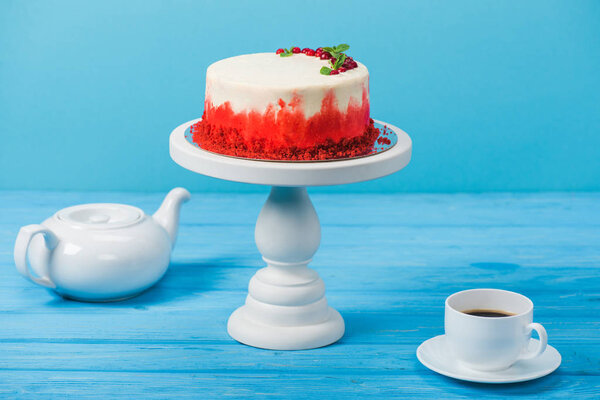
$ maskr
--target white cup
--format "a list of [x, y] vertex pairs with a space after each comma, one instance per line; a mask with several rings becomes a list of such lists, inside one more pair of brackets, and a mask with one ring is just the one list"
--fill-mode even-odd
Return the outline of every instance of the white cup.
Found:
[[[485, 371], [494, 371], [506, 369], [519, 360], [535, 358], [542, 354], [547, 346], [547, 334], [543, 326], [537, 323], [533, 323], [533, 304], [530, 299], [518, 293], [495, 289], [473, 289], [455, 293], [447, 298], [445, 304], [445, 331], [446, 341], [450, 350], [461, 364], [471, 369]], [[514, 315], [500, 317], [486, 317], [470, 315], [463, 312], [477, 309], [500, 310]], [[539, 345], [536, 350], [531, 352], [527, 350], [532, 330], [536, 331], [539, 337]]]

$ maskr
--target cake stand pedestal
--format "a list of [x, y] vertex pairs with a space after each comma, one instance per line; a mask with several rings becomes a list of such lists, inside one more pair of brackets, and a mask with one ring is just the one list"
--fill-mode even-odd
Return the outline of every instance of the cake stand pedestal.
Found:
[[251, 278], [245, 304], [232, 313], [228, 321], [228, 333], [237, 341], [255, 347], [278, 350], [297, 350], [321, 347], [335, 342], [343, 336], [345, 328], [341, 315], [328, 305], [325, 295], [325, 286], [318, 273], [307, 266], [320, 245], [321, 231], [318, 217], [305, 187], [344, 184], [370, 180], [391, 174], [405, 167], [410, 162], [412, 143], [408, 135], [398, 128], [381, 122], [375, 122], [387, 126], [397, 137], [397, 143], [390, 149], [374, 155], [337, 161], [295, 162], [263, 161], [244, 159], [220, 155], [203, 150], [186, 140], [186, 131], [197, 119], [183, 124], [176, 128], [170, 136], [170, 154], [173, 160], [182, 167], [200, 174], [231, 181], [272, 186], [270, 194], [258, 217], [255, 230], [256, 244], [267, 266], [261, 269]]

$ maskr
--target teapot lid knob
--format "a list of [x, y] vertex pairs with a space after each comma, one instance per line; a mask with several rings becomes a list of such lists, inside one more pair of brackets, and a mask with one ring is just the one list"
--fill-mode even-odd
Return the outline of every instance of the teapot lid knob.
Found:
[[90, 223], [94, 224], [101, 223], [105, 223], [109, 221], [111, 217], [105, 214], [93, 214], [89, 216], [88, 221]]

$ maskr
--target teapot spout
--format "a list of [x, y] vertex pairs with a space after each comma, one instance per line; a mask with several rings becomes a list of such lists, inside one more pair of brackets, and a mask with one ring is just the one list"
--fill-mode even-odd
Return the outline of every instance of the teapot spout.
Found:
[[187, 189], [179, 187], [173, 189], [168, 193], [160, 207], [153, 215], [153, 219], [166, 230], [170, 238], [172, 246], [173, 247], [176, 240], [179, 223], [179, 216], [181, 205], [192, 197]]

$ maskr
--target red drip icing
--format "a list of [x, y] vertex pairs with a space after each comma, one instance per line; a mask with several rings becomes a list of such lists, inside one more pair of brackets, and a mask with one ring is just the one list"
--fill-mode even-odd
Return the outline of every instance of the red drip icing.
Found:
[[372, 150], [379, 133], [369, 116], [368, 92], [364, 89], [361, 105], [355, 99], [351, 100], [345, 113], [339, 111], [333, 90], [328, 92], [322, 102], [321, 110], [308, 119], [304, 116], [302, 98], [296, 94], [288, 104], [280, 99], [277, 106], [269, 106], [263, 114], [254, 111], [234, 113], [228, 102], [215, 108], [207, 98], [203, 119], [191, 128], [193, 141], [206, 150], [222, 154], [241, 157], [280, 160], [320, 160], [353, 157], [369, 154]]

